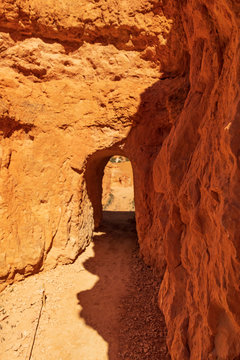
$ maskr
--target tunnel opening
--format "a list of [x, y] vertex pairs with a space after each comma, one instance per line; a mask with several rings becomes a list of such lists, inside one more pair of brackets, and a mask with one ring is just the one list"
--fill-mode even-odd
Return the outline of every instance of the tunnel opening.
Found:
[[161, 281], [144, 262], [140, 254], [135, 219], [135, 204], [136, 192], [134, 188], [134, 166], [124, 152], [115, 148], [102, 150], [91, 155], [88, 159], [85, 176], [88, 196], [92, 207], [95, 227], [91, 244], [86, 251], [92, 251], [91, 257], [87, 255], [82, 267], [91, 276], [96, 276], [96, 281], [93, 287], [78, 292], [76, 297], [80, 308], [79, 317], [89, 328], [94, 330], [107, 346], [107, 356], [108, 360], [123, 359], [160, 359], [169, 360], [168, 351], [166, 345], [166, 328], [163, 315], [158, 306], [158, 291]]
[[114, 223], [118, 222], [121, 223], [128, 219], [135, 223], [135, 212], [134, 189], [134, 170], [132, 167], [131, 161], [124, 152], [111, 149], [105, 149], [91, 155], [88, 160], [85, 173], [85, 179], [88, 197], [92, 208], [92, 213], [94, 221], [94, 229], [97, 230], [106, 221]]
[[104, 169], [104, 175], [102, 181], [102, 224], [110, 223], [114, 226], [120, 226], [126, 224], [128, 224], [135, 228], [135, 205], [134, 198], [133, 175], [132, 165], [129, 159], [124, 156], [114, 155], [109, 160]]
[[133, 187], [133, 173], [131, 164], [130, 160], [126, 157], [122, 156], [112, 156], [109, 160], [104, 170], [104, 174], [102, 184], [103, 193], [102, 194], [102, 205], [103, 211], [129, 211], [134, 212], [135, 210], [134, 194]]
[[123, 154], [118, 155], [106, 151], [102, 151], [93, 155], [89, 160], [86, 175], [86, 180], [88, 195], [92, 205], [95, 224], [93, 240], [85, 253], [91, 252], [90, 256], [87, 255], [82, 265], [89, 277], [95, 276], [95, 282], [93, 286], [84, 290], [80, 289], [77, 294], [77, 299], [79, 307], [79, 319], [97, 334], [106, 347], [106, 358], [110, 360], [121, 359], [158, 359], [169, 360], [166, 344], [166, 328], [163, 316], [157, 304], [160, 280], [144, 262], [140, 254], [135, 222], [134, 179], [131, 161]]

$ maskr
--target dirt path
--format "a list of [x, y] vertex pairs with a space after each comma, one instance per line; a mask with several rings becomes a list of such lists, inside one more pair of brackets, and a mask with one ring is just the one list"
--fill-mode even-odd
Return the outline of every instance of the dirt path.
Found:
[[157, 307], [157, 280], [153, 278], [152, 272], [143, 263], [138, 257], [138, 252], [133, 221], [128, 217], [129, 213], [110, 213], [106, 216], [108, 221], [95, 236], [94, 241], [74, 264], [57, 268], [28, 278], [22, 282], [6, 288], [0, 295], [0, 360], [28, 359], [29, 352], [37, 322], [42, 298], [42, 288], [45, 288], [47, 298], [40, 322], [31, 360], [145, 360], [162, 360], [169, 359], [166, 353], [165, 337], [166, 333], [163, 317]]

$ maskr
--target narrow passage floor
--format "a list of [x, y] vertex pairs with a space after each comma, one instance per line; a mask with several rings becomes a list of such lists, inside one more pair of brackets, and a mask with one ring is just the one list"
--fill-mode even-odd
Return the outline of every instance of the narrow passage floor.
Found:
[[169, 359], [165, 342], [166, 330], [163, 316], [157, 306], [157, 294], [160, 282], [153, 276], [152, 272], [138, 256], [138, 248], [132, 213], [116, 212], [106, 212], [104, 224], [99, 231], [95, 233], [94, 241], [79, 257], [75, 263], [67, 266], [59, 266], [53, 270], [44, 272], [28, 278], [24, 281], [8, 287], [0, 295], [0, 360], [29, 359], [30, 350], [38, 320], [42, 299], [42, 289], [45, 288], [46, 296], [46, 302], [43, 308], [33, 349], [31, 360], [164, 360]]

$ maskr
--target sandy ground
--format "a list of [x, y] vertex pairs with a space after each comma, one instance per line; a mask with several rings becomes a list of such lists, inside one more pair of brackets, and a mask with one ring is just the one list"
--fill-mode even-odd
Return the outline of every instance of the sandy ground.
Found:
[[46, 293], [46, 303], [42, 311], [31, 360], [136, 360], [155, 360], [168, 359], [165, 341], [166, 331], [163, 317], [157, 306], [157, 288], [160, 282], [153, 277], [151, 270], [138, 258], [138, 250], [134, 228], [133, 213], [117, 212], [106, 212], [104, 225], [95, 235], [94, 241], [73, 265], [60, 266], [53, 270], [41, 273], [6, 288], [0, 295], [0, 360], [29, 359], [30, 350], [37, 324], [42, 301], [42, 288]]

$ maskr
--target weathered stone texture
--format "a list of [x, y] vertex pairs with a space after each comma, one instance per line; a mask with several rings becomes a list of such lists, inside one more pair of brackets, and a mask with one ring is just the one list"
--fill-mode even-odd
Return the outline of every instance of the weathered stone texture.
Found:
[[[239, 148], [239, 123], [240, 118], [239, 87], [240, 71], [239, 54], [239, 3], [228, 1], [188, 1], [181, 11], [188, 42], [190, 57], [190, 89], [182, 112], [163, 145], [155, 161], [153, 170], [154, 188], [162, 196], [158, 206], [158, 213], [162, 228], [159, 235], [163, 238], [167, 267], [159, 295], [159, 303], [165, 314], [169, 331], [169, 347], [174, 359], [233, 359], [240, 354], [240, 320], [238, 306], [240, 298], [239, 284], [240, 279], [239, 264], [240, 255], [239, 250], [239, 168], [238, 160]], [[168, 218], [165, 222], [161, 221], [168, 213]]]
[[124, 155], [130, 159], [133, 167], [137, 228], [141, 251], [146, 262], [155, 267], [163, 278], [159, 296], [159, 304], [164, 313], [168, 328], [168, 344], [172, 359], [220, 359], [231, 360], [240, 355], [240, 289], [239, 165], [240, 143], [239, 39], [240, 3], [232, 0], [134, 1], [72, 1], [0, 0], [0, 136], [0, 209], [1, 221], [0, 244], [0, 277], [3, 284], [57, 264], [72, 262], [91, 240], [94, 221], [97, 226], [101, 219], [101, 182], [105, 165], [112, 155]]

